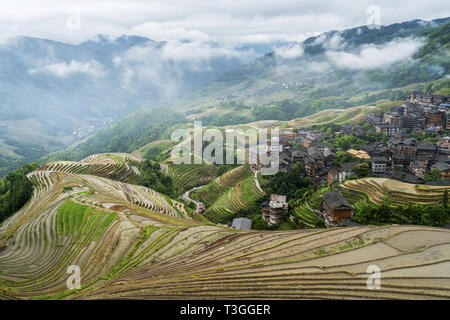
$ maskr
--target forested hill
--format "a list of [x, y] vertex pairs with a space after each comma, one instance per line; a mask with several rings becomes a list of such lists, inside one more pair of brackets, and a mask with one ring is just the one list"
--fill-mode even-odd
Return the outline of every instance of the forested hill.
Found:
[[365, 26], [342, 31], [332, 31], [306, 40], [297, 47], [286, 48], [291, 55], [275, 51], [244, 66], [225, 74], [212, 84], [196, 92], [185, 96], [186, 105], [200, 113], [209, 108], [231, 103], [241, 103], [248, 106], [265, 105], [288, 99], [298, 102], [302, 105], [295, 116], [303, 116], [328, 108], [344, 108], [353, 106], [368, 95], [382, 91], [402, 89], [406, 92], [411, 89], [421, 89], [414, 85], [445, 78], [449, 71], [449, 56], [444, 52], [448, 48], [449, 18], [428, 22], [417, 20], [371, 29]]
[[95, 135], [84, 142], [71, 149], [57, 152], [44, 157], [39, 161], [42, 163], [55, 160], [70, 160], [77, 161], [90, 155], [98, 153], [115, 152], [125, 152], [130, 153], [150, 142], [163, 138], [169, 138], [172, 131], [179, 126], [186, 123], [187, 120], [182, 113], [176, 112], [169, 109], [151, 108], [130, 115], [111, 126], [102, 130]]

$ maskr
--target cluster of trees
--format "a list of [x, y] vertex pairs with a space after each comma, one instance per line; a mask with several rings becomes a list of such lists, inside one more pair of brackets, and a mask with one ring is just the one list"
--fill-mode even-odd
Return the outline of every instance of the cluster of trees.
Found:
[[150, 161], [145, 161], [140, 168], [144, 176], [141, 180], [142, 185], [152, 189], [173, 198], [177, 197], [176, 189], [174, 187], [172, 179], [161, 171], [160, 164], [158, 163], [153, 163]]
[[443, 74], [449, 73], [450, 65], [450, 60], [447, 54], [445, 54], [448, 50], [450, 46], [450, 20], [444, 24], [436, 28], [430, 28], [425, 30], [423, 34], [427, 37], [427, 41], [425, 45], [419, 51], [416, 56], [421, 58], [421, 60], [429, 62], [434, 64], [439, 63], [440, 66], [444, 67]]
[[428, 172], [428, 171], [424, 173], [424, 179], [428, 181], [437, 181], [442, 179], [442, 173], [438, 170], [435, 168], [432, 169], [432, 170]]
[[355, 169], [355, 172], [358, 178], [362, 178], [368, 176], [371, 172], [369, 164], [367, 162], [363, 162], [359, 164], [358, 164]]
[[287, 99], [280, 102], [275, 103], [264, 106], [258, 107], [252, 112], [257, 120], [290, 120], [294, 118], [303, 116], [303, 113], [307, 108], [299, 102]]
[[363, 144], [364, 142], [360, 139], [353, 135], [342, 135], [344, 136], [339, 136], [330, 141], [332, 146], [336, 148], [339, 148], [343, 150], [347, 150], [352, 148], [359, 147], [359, 145]]
[[345, 151], [337, 151], [335, 161], [334, 159], [333, 164], [337, 165], [342, 163], [351, 162], [355, 162], [359, 160], [359, 158], [353, 156], [349, 153]]
[[380, 132], [374, 131], [372, 126], [368, 123], [364, 123], [361, 127], [366, 133], [362, 136], [357, 137], [351, 134], [349, 135], [336, 136], [336, 132], [341, 131], [340, 125], [334, 124], [326, 124], [313, 126], [312, 129], [318, 130], [324, 132], [324, 141], [328, 143], [333, 147], [342, 149], [343, 150], [347, 150], [351, 148], [355, 148], [357, 149], [362, 145], [366, 145], [378, 141], [383, 142], [387, 142], [388, 136]]
[[21, 168], [7, 174], [4, 178], [0, 180], [0, 223], [20, 209], [30, 198], [33, 192], [33, 183], [25, 176], [30, 172], [36, 169], [39, 165], [35, 163], [25, 165]]
[[[236, 167], [238, 165], [225, 164], [221, 164], [217, 166], [217, 176], [221, 176], [222, 175], [228, 171]], [[236, 164], [236, 161], [235, 162]]]
[[185, 117], [180, 114], [165, 108], [156, 108], [135, 113], [118, 122], [114, 125], [103, 130], [79, 146], [75, 148], [83, 157], [100, 152], [132, 152], [137, 149], [148, 143], [159, 139], [163, 137], [169, 137], [170, 128], [175, 125], [186, 123]]
[[380, 205], [360, 201], [355, 204], [355, 211], [352, 220], [358, 223], [365, 224], [403, 224], [426, 225], [440, 227], [448, 222], [450, 212], [450, 208], [447, 203], [448, 199], [448, 194], [445, 192], [443, 202], [429, 205], [412, 204], [404, 205], [392, 205], [387, 202]]
[[287, 196], [287, 200], [301, 198], [305, 192], [309, 190], [312, 185], [312, 179], [309, 177], [305, 177], [305, 171], [304, 164], [298, 161], [292, 168], [289, 172], [279, 171], [273, 176], [267, 176], [266, 181], [264, 185], [264, 189], [267, 194], [279, 194]]
[[154, 145], [148, 147], [145, 153], [144, 158], [148, 160], [160, 162], [165, 160], [170, 157], [171, 153], [170, 154], [171, 149], [170, 148], [174, 145], [171, 143], [163, 143]]
[[431, 143], [436, 145], [440, 138], [446, 135], [446, 133], [445, 131], [435, 132], [426, 131], [424, 132], [417, 132], [412, 134], [412, 137], [420, 141], [423, 141]]

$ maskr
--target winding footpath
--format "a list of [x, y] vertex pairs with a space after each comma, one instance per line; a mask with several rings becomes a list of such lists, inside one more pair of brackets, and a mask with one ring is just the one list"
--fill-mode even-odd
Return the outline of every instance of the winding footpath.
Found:
[[265, 194], [264, 190], [261, 188], [258, 180], [257, 175], [259, 171], [260, 170], [253, 170], [252, 168], [252, 170], [254, 173], [254, 181], [256, 186], [258, 190], [264, 194]]
[[204, 203], [193, 199], [189, 197], [189, 196], [191, 192], [201, 188], [205, 186], [206, 185], [202, 185], [193, 188], [185, 192], [182, 197], [186, 200], [186, 201], [195, 203], [196, 205], [196, 211], [199, 212], [201, 204], [202, 205], [204, 206]]

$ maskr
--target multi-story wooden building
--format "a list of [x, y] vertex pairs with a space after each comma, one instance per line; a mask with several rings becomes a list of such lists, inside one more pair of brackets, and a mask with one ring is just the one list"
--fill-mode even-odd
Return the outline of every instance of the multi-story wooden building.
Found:
[[432, 165], [432, 169], [437, 169], [442, 175], [442, 180], [449, 180], [450, 178], [450, 165], [446, 163], [442, 162], [438, 162]]
[[274, 224], [278, 224], [283, 221], [286, 217], [288, 212], [288, 205], [286, 201], [286, 196], [276, 195], [277, 194], [272, 194], [268, 203], [263, 204], [262, 213], [262, 217], [267, 223], [272, 225]]
[[447, 136], [438, 141], [437, 145], [439, 149], [439, 151], [450, 152], [450, 136]]
[[282, 130], [281, 131], [280, 129], [279, 134], [280, 141], [292, 141], [297, 139], [298, 138], [298, 134], [292, 131]]
[[416, 176], [420, 177], [424, 177], [423, 176], [426, 170], [426, 167], [421, 162], [417, 161], [412, 161], [408, 167], [411, 172]]
[[431, 110], [426, 112], [426, 124], [428, 127], [432, 127], [443, 126], [445, 122], [445, 113], [441, 111], [437, 110]]
[[325, 219], [332, 223], [341, 224], [343, 219], [347, 219], [353, 217], [353, 206], [349, 204], [347, 200], [339, 193], [335, 191], [329, 191], [323, 194], [324, 214]]

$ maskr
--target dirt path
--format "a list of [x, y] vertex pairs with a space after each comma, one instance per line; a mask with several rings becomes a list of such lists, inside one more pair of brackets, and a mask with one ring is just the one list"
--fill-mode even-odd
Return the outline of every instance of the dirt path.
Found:
[[185, 192], [182, 197], [186, 200], [186, 201], [195, 203], [196, 205], [196, 211], [199, 212], [200, 206], [203, 205], [204, 207], [204, 203], [193, 199], [189, 197], [189, 196], [191, 192], [201, 188], [205, 186], [206, 185], [202, 185], [202, 186], [195, 187]]
[[261, 188], [259, 182], [257, 178], [257, 175], [259, 171], [257, 170], [253, 170], [252, 168], [252, 170], [254, 173], [254, 181], [256, 186], [258, 190], [264, 194], [265, 194], [264, 190]]

